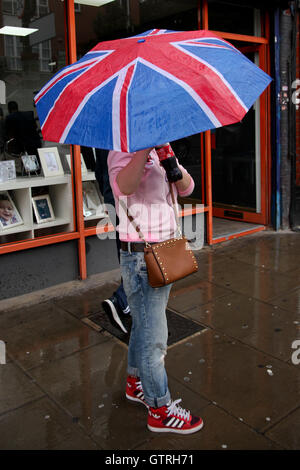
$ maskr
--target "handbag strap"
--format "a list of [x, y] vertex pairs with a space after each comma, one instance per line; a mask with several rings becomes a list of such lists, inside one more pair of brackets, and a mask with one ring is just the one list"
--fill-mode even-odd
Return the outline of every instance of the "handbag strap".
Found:
[[178, 208], [175, 201], [174, 193], [172, 183], [169, 182], [169, 186], [172, 200], [173, 210], [174, 210], [177, 227], [177, 229], [179, 233], [180, 237], [182, 237], [182, 233], [180, 223], [179, 221]]
[[[133, 226], [138, 234], [139, 238], [144, 241], [146, 247], [150, 247], [151, 246], [145, 239], [144, 235], [141, 230], [139, 226], [136, 223], [134, 219], [130, 214], [127, 206], [122, 199], [119, 199], [120, 204], [125, 212], [130, 222]], [[169, 181], [169, 186], [172, 200], [172, 204], [175, 215], [176, 222], [177, 226], [177, 229], [180, 235], [180, 237], [182, 237], [182, 233], [180, 225], [179, 218], [176, 206], [173, 188], [171, 183]]]
[[130, 222], [133, 226], [138, 234], [139, 238], [142, 240], [143, 240], [147, 247], [150, 247], [150, 244], [146, 241], [144, 236], [140, 229], [140, 228], [136, 223], [134, 219], [129, 213], [127, 205], [126, 205], [122, 199], [119, 199], [119, 202], [126, 214]]

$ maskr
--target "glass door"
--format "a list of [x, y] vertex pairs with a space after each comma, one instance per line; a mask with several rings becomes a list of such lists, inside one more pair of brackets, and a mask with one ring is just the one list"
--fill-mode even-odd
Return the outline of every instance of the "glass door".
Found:
[[[212, 186], [213, 216], [248, 222], [265, 223], [264, 205], [263, 201], [266, 196], [265, 191], [265, 171], [261, 171], [266, 167], [263, 139], [261, 135], [262, 121], [266, 119], [265, 113], [262, 113], [262, 106], [265, 98], [263, 94], [254, 104], [245, 116], [240, 122], [227, 126], [212, 131]], [[235, 46], [258, 66], [261, 62], [260, 57], [262, 46], [249, 46], [241, 47]]]

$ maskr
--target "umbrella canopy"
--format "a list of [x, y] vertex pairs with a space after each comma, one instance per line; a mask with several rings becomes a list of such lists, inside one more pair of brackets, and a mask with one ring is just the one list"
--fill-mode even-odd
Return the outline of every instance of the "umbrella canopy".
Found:
[[36, 95], [35, 101], [44, 139], [49, 141], [132, 152], [240, 121], [271, 81], [270, 77], [229, 43], [207, 30], [180, 32], [164, 30], [151, 30], [137, 36], [100, 43], [78, 61], [58, 72]]

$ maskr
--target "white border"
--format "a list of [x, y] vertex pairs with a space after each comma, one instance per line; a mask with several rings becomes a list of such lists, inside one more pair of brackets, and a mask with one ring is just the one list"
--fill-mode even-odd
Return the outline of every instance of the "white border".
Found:
[[[64, 171], [61, 162], [57, 147], [45, 147], [43, 148], [39, 148], [38, 151], [44, 176], [45, 178], [50, 177], [60, 176], [64, 175]], [[45, 153], [54, 153], [58, 167], [58, 171], [49, 171], [46, 161], [45, 157]]]
[[[45, 195], [40, 195], [32, 197], [32, 202], [36, 218], [36, 221], [38, 224], [53, 221], [55, 220], [55, 218], [53, 210], [51, 203], [49, 194], [43, 194]], [[46, 219], [42, 219], [39, 214], [36, 202], [42, 199], [46, 199], [48, 204], [49, 209], [51, 216]]]
[[6, 226], [5, 226], [0, 222], [0, 230], [7, 230], [11, 228], [17, 226], [25, 224], [17, 209], [11, 197], [10, 196], [9, 192], [5, 190], [3, 191], [0, 190], [0, 194], [4, 194], [8, 197], [9, 201], [13, 207], [16, 215], [19, 220], [20, 221]]

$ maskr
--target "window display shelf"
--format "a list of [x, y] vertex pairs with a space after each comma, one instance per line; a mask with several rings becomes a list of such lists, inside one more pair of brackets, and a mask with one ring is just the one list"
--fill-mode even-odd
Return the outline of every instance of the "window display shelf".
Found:
[[[9, 229], [1, 230], [0, 228], [0, 237], [17, 233], [26, 232], [32, 232], [32, 226], [25, 224], [24, 225], [20, 225]], [[0, 242], [1, 244], [1, 240]]]
[[92, 181], [96, 180], [95, 173], [96, 172], [88, 171], [87, 173], [83, 173], [82, 176], [82, 181]]
[[108, 218], [108, 215], [104, 213], [100, 214], [94, 214], [89, 216], [85, 216], [84, 219], [85, 221], [92, 220], [99, 220], [101, 219]]
[[41, 229], [44, 235], [70, 231], [74, 231], [71, 175], [66, 175], [51, 177], [34, 176], [30, 177], [19, 177], [13, 180], [0, 184], [0, 191], [5, 197], [10, 199], [10, 205], [13, 206], [14, 216], [4, 228], [0, 222], [0, 244], [4, 243], [16, 241], [23, 232], [27, 232], [25, 239], [33, 239], [40, 236]]
[[42, 223], [38, 223], [40, 224], [35, 223], [33, 224], [33, 228], [34, 230], [48, 228], [48, 227], [52, 227], [60, 225], [65, 225], [70, 224], [71, 220], [68, 218], [64, 218], [60, 217], [62, 218], [57, 218], [53, 221]]
[[69, 183], [70, 181], [71, 175], [67, 174], [62, 176], [52, 177], [48, 177], [46, 178], [41, 176], [21, 177], [2, 183], [0, 183], [0, 191], [5, 190], [12, 190], [16, 189], [29, 188], [43, 186], [47, 186], [51, 185]]

